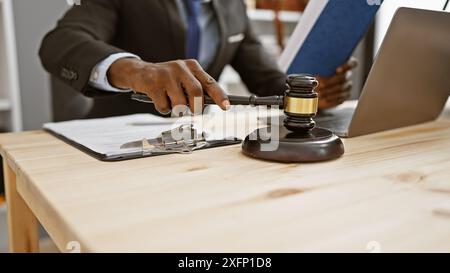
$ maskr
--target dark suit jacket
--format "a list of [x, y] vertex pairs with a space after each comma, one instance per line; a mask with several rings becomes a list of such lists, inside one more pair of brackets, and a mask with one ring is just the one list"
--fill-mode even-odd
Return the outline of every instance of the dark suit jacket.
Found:
[[[154, 112], [153, 108], [148, 105], [132, 101], [129, 94], [120, 94], [98, 90], [89, 85], [90, 74], [95, 65], [112, 54], [124, 51], [134, 53], [149, 62], [163, 62], [179, 59], [185, 59], [185, 30], [175, 0], [82, 0], [81, 5], [71, 8], [58, 23], [56, 28], [46, 35], [41, 45], [40, 56], [44, 67], [52, 74], [76, 90], [96, 99], [88, 117], [102, 117], [137, 113]], [[214, 62], [206, 71], [217, 80], [226, 65], [231, 64], [238, 72], [250, 91], [260, 96], [282, 94], [286, 75], [279, 71], [275, 61], [265, 51], [252, 30], [246, 13], [246, 9], [242, 0], [212, 0], [220, 26], [221, 36], [221, 45]], [[230, 43], [228, 38], [242, 33], [246, 36], [242, 41]]]

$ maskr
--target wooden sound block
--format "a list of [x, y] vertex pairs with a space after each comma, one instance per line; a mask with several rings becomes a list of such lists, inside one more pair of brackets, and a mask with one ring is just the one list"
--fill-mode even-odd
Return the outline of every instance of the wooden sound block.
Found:
[[[245, 139], [242, 149], [244, 154], [257, 159], [280, 162], [291, 163], [307, 163], [327, 161], [339, 158], [344, 154], [344, 146], [341, 139], [328, 130], [319, 128], [315, 128], [306, 133], [294, 133], [287, 130], [284, 126], [280, 126], [278, 141], [276, 136], [272, 136], [273, 139], [269, 140], [272, 134], [265, 129], [259, 129]], [[276, 150], [270, 150], [272, 146]]]

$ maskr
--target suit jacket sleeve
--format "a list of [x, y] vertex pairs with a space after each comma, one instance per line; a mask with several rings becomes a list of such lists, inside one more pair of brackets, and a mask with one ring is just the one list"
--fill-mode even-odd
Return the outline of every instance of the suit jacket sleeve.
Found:
[[240, 45], [232, 61], [232, 66], [239, 74], [241, 78], [251, 92], [259, 96], [263, 96], [282, 95], [286, 89], [286, 75], [280, 70], [276, 61], [273, 57], [269, 55], [253, 31], [248, 18], [247, 19], [247, 27], [244, 39]]
[[110, 95], [115, 93], [105, 92], [94, 88], [89, 85], [90, 74], [93, 68], [100, 62], [112, 54], [124, 52], [125, 51], [110, 45], [114, 36], [118, 22], [119, 9], [122, 2], [121, 0], [84, 0], [81, 5], [72, 7], [59, 22], [54, 30], [53, 30], [44, 37], [39, 54], [44, 68], [49, 72], [77, 90], [89, 96]]

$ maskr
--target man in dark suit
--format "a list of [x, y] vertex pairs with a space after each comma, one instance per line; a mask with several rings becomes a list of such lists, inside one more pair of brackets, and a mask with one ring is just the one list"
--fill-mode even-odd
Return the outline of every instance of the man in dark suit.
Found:
[[[242, 0], [82, 0], [80, 5], [73, 6], [58, 23], [57, 27], [45, 36], [39, 53], [44, 67], [52, 74], [83, 94], [96, 98], [91, 112], [88, 117], [102, 117], [154, 111], [151, 106], [130, 100], [130, 92], [135, 91], [145, 93], [154, 100], [157, 111], [165, 115], [176, 105], [194, 105], [193, 98], [208, 94], [224, 110], [230, 106], [226, 94], [216, 82], [226, 65], [231, 64], [238, 73], [250, 91], [260, 96], [282, 94], [285, 88], [285, 74], [278, 69], [276, 62], [266, 52], [253, 32], [246, 13], [246, 7]], [[320, 108], [336, 107], [348, 98], [351, 88], [351, 82], [346, 72], [353, 68], [355, 64], [350, 63], [338, 68], [336, 76], [329, 78], [321, 78], [320, 98]]]

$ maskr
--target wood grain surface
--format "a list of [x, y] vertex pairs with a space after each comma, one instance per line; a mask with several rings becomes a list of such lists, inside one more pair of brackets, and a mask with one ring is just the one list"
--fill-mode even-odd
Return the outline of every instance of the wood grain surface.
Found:
[[113, 163], [101, 162], [43, 131], [39, 131], [0, 135], [1, 154], [17, 176], [17, 190], [61, 250], [65, 251], [69, 242], [78, 242], [83, 252], [307, 252], [368, 252], [375, 251], [392, 252], [405, 251], [450, 252], [450, 113], [448, 109], [438, 121], [416, 126], [345, 140], [347, 154], [337, 161], [317, 164], [278, 164], [250, 159], [243, 155], [239, 145], [196, 152], [191, 155], [173, 155]]

